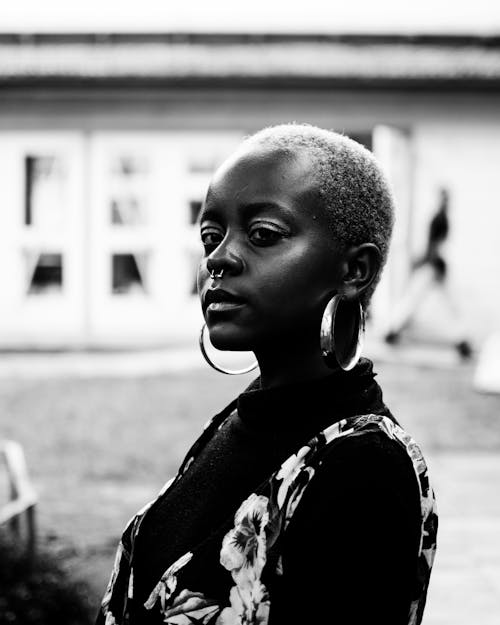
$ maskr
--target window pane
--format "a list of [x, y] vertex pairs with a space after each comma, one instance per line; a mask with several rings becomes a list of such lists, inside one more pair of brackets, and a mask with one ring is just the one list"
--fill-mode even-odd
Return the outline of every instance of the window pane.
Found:
[[25, 257], [26, 258], [27, 274], [28, 294], [38, 294], [59, 293], [62, 291], [63, 279], [63, 271], [62, 254], [58, 253], [46, 253], [28, 252]]
[[65, 177], [61, 159], [54, 156], [36, 156], [30, 155], [25, 158], [25, 215], [24, 219], [25, 225], [45, 228], [50, 227], [58, 227], [63, 223], [64, 209]]
[[149, 169], [147, 159], [141, 156], [123, 155], [113, 160], [112, 165], [112, 176], [124, 179], [137, 178], [147, 175]]
[[146, 294], [145, 282], [146, 274], [147, 254], [144, 253], [140, 254], [113, 254], [112, 259], [112, 294], [131, 294], [135, 293]]
[[189, 221], [190, 225], [196, 225], [202, 206], [202, 202], [200, 201], [191, 201], [189, 204]]
[[111, 200], [111, 209], [112, 213], [111, 220], [113, 225], [139, 225], [145, 223], [145, 216], [144, 203], [139, 198], [125, 195], [122, 197], [116, 197]]
[[132, 156], [121, 156], [112, 161], [111, 175], [110, 220], [113, 225], [126, 225], [133, 226], [145, 224], [147, 220], [147, 187], [146, 183], [149, 170], [148, 162], [145, 158]]
[[190, 271], [191, 281], [189, 287], [189, 291], [191, 295], [197, 294], [197, 274], [200, 257], [202, 253], [202, 248], [197, 221], [203, 204], [203, 202], [199, 200], [193, 200], [189, 202], [188, 208], [189, 228], [187, 235], [187, 246], [188, 256], [187, 261]]

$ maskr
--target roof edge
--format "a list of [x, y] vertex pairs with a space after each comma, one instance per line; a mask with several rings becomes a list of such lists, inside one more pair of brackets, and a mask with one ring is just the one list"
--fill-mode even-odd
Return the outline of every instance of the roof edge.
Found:
[[203, 33], [181, 32], [149, 33], [123, 33], [118, 32], [100, 33], [0, 33], [0, 44], [53, 44], [78, 43], [97, 44], [110, 43], [178, 43], [235, 44], [303, 42], [320, 42], [362, 44], [394, 44], [403, 43], [417, 45], [481, 46], [488, 47], [500, 47], [500, 33], [480, 35], [470, 34], [395, 34], [388, 33], [370, 34], [359, 33], [333, 34], [311, 33], [307, 34], [255, 33]]
[[163, 91], [176, 90], [216, 90], [229, 87], [238, 91], [251, 91], [257, 89], [276, 91], [284, 91], [308, 88], [320, 91], [332, 89], [354, 91], [399, 91], [404, 90], [423, 93], [467, 92], [473, 89], [475, 93], [500, 93], [500, 82], [497, 78], [465, 77], [444, 79], [416, 78], [371, 78], [352, 76], [337, 78], [316, 78], [271, 76], [267, 77], [177, 77], [173, 78], [131, 77], [98, 77], [50, 76], [39, 77], [0, 78], [0, 88], [5, 98], [8, 92], [21, 94], [33, 90], [41, 89], [45, 93], [49, 90], [55, 93], [69, 89], [75, 94], [93, 89], [99, 90], [104, 89], [119, 95], [122, 90], [139, 90], [150, 89]]

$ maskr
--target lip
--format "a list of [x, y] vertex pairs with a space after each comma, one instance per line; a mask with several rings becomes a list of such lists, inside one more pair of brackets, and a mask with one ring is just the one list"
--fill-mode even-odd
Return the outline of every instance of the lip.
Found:
[[217, 312], [230, 311], [242, 307], [246, 302], [243, 298], [229, 291], [219, 288], [206, 290], [203, 300], [205, 311]]

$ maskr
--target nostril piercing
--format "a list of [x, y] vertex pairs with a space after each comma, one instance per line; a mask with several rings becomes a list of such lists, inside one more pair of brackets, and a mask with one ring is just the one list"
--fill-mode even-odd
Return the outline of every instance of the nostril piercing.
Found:
[[224, 269], [221, 269], [216, 275], [215, 270], [211, 270], [210, 273], [210, 278], [213, 280], [217, 278], [221, 278], [223, 277]]

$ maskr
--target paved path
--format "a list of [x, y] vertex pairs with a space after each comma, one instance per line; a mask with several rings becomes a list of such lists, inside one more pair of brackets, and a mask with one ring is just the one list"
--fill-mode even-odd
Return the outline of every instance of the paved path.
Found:
[[439, 523], [438, 548], [423, 625], [499, 625], [500, 621], [500, 457], [495, 454], [443, 454], [427, 457], [438, 501]]

